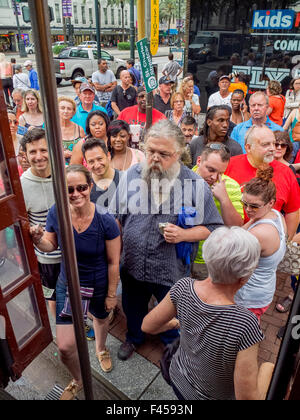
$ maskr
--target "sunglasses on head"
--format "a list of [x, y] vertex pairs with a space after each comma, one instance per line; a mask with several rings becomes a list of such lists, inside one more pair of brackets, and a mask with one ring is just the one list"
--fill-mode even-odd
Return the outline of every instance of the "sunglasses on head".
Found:
[[207, 148], [208, 147], [213, 150], [220, 150], [224, 149], [227, 153], [230, 153], [230, 149], [225, 145], [221, 143], [209, 143], [211, 144], [207, 144]]
[[87, 184], [81, 184], [74, 187], [75, 186], [68, 186], [68, 192], [69, 194], [73, 194], [75, 190], [80, 193], [81, 193], [85, 191], [89, 188], [89, 185]]

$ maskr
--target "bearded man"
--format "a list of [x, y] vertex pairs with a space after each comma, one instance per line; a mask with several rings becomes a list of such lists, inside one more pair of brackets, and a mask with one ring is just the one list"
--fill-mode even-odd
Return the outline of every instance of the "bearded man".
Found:
[[[198, 175], [180, 163], [181, 155], [185, 147], [185, 139], [180, 129], [168, 120], [162, 120], [150, 128], [145, 137], [146, 161], [131, 168], [121, 178], [116, 194], [115, 209], [111, 211], [116, 213], [122, 230], [123, 240], [123, 248], [121, 274], [122, 286], [122, 302], [127, 321], [128, 330], [126, 340], [119, 349], [118, 356], [121, 360], [127, 360], [138, 346], [144, 341], [144, 333], [140, 330], [143, 319], [148, 312], [148, 304], [153, 294], [159, 303], [165, 296], [176, 281], [187, 275], [197, 251], [199, 241], [207, 238], [212, 231], [223, 224], [213, 200], [212, 194], [206, 182]], [[191, 244], [190, 264], [179, 255], [178, 244]], [[163, 344], [171, 343], [178, 335], [178, 330], [166, 330], [161, 336]], [[180, 224], [183, 218], [185, 225]]]

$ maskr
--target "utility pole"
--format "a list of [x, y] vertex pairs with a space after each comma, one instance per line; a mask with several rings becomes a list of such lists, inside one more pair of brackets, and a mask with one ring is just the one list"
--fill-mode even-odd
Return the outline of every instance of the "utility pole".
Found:
[[135, 58], [135, 34], [134, 15], [134, 0], [130, 0], [130, 57], [133, 61]]
[[[146, 130], [147, 130], [152, 126], [153, 102], [153, 91], [147, 93], [146, 98]], [[149, 50], [150, 50], [151, 27], [151, 0], [145, 0], [145, 7], [146, 27], [146, 36], [148, 40]]]
[[96, 0], [94, 1], [95, 9], [96, 27], [96, 31], [97, 49], [97, 54], [99, 60], [101, 57], [101, 48], [100, 31], [100, 27], [99, 8], [99, 4], [98, 0]]
[[27, 57], [27, 54], [25, 49], [24, 40], [22, 39], [20, 26], [19, 21], [18, 12], [18, 8], [16, 2], [16, 0], [14, 0], [13, 3], [14, 11], [16, 18], [16, 22], [18, 34], [18, 44], [20, 56], [21, 58], [23, 57]]

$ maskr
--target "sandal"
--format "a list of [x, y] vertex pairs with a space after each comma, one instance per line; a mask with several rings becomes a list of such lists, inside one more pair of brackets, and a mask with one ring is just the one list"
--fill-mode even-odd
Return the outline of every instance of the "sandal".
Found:
[[288, 296], [281, 300], [283, 301], [277, 303], [276, 308], [277, 311], [281, 313], [287, 313], [290, 308], [293, 300]]
[[83, 389], [83, 385], [80, 385], [73, 379], [64, 390], [60, 398], [60, 400], [72, 400], [76, 398], [78, 393]]

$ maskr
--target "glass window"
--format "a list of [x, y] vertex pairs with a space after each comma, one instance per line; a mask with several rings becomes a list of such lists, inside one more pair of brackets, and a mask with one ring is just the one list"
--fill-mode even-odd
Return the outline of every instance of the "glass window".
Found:
[[122, 25], [121, 14], [121, 9], [118, 9], [118, 25], [121, 26]]
[[0, 199], [12, 193], [12, 191], [8, 173], [6, 162], [4, 156], [4, 152], [2, 146], [1, 137], [0, 139]]
[[74, 19], [74, 23], [77, 24], [78, 24], [78, 13], [77, 6], [75, 3], [73, 6]]
[[20, 228], [18, 224], [16, 224], [6, 228], [0, 232], [0, 286], [3, 293], [7, 292], [14, 285], [28, 275], [28, 270], [25, 256], [23, 251], [24, 247], [21, 234]]
[[92, 8], [89, 8], [89, 18], [90, 24], [93, 24], [93, 12]]
[[41, 321], [35, 293], [33, 285], [24, 290], [14, 298], [7, 303], [7, 309], [18, 346], [19, 348], [25, 345], [36, 332], [43, 326]]
[[56, 19], [57, 23], [61, 23], [60, 7], [60, 5], [59, 4], [55, 4], [55, 11]]
[[114, 25], [115, 23], [115, 10], [113, 9], [111, 9], [111, 24]]
[[86, 13], [85, 6], [81, 6], [82, 18], [82, 23], [85, 24], [86, 24]]
[[[194, 81], [202, 93], [200, 98], [202, 111], [206, 112], [209, 96], [219, 91], [218, 78], [222, 75], [233, 75], [231, 90], [238, 86], [245, 86], [247, 92], [246, 103], [251, 93], [257, 90], [266, 90], [269, 82], [273, 80], [280, 82], [282, 90], [281, 94], [291, 98], [296, 92], [290, 92], [290, 81], [300, 76], [299, 52], [300, 42], [300, 15], [299, 2], [279, 0], [275, 2], [258, 2], [235, 0], [234, 7], [220, 7], [218, 1], [212, 0], [208, 9], [207, 2], [192, 0], [191, 5], [190, 18], [188, 70], [194, 77]], [[171, 29], [168, 41], [171, 46], [182, 46], [182, 39], [178, 39], [178, 35]]]
[[106, 26], [108, 23], [108, 17], [107, 8], [103, 8], [104, 16], [104, 22]]

